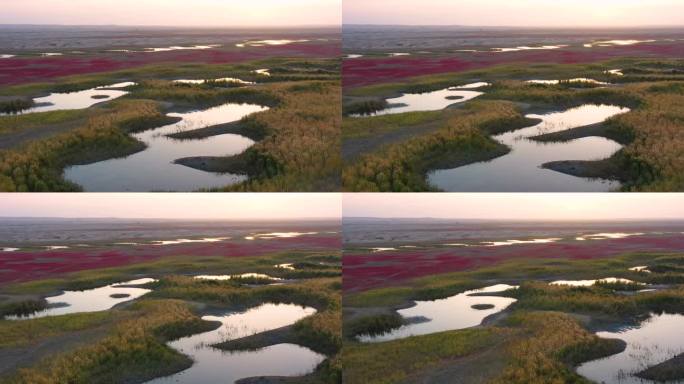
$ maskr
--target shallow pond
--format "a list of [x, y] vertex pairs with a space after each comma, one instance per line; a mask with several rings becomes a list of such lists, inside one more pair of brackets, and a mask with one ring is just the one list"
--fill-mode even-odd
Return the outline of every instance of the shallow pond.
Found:
[[271, 276], [266, 274], [254, 273], [243, 273], [245, 274], [233, 275], [199, 275], [194, 277], [195, 279], [206, 280], [223, 281], [235, 279], [262, 279], [276, 281], [282, 281], [283, 279]]
[[551, 50], [563, 48], [567, 47], [567, 45], [548, 45], [544, 46], [523, 46], [504, 48], [492, 48], [492, 51], [497, 52], [513, 52], [531, 50]]
[[66, 291], [59, 295], [45, 298], [48, 303], [52, 307], [35, 313], [28, 316], [8, 316], [7, 319], [12, 320], [21, 320], [78, 313], [91, 312], [96, 312], [108, 310], [118, 304], [136, 299], [152, 291], [141, 287], [135, 287], [157, 281], [149, 278], [135, 280], [108, 285], [103, 287], [80, 291]]
[[573, 79], [561, 80], [529, 80], [525, 82], [533, 84], [550, 85], [557, 85], [562, 82], [573, 83], [585, 83], [599, 85], [610, 85], [610, 83], [604, 82], [589, 78], [571, 78]]
[[24, 114], [45, 112], [61, 110], [75, 110], [88, 108], [96, 104], [117, 99], [129, 93], [121, 89], [131, 86], [136, 84], [132, 82], [126, 82], [98, 87], [85, 90], [67, 93], [53, 93], [48, 96], [33, 99], [36, 106], [19, 112], [18, 114]]
[[617, 239], [629, 238], [628, 237], [645, 235], [645, 233], [627, 233], [616, 232], [612, 233], [600, 233], [584, 235], [575, 238], [579, 241], [594, 240]]
[[[624, 340], [627, 344], [626, 350], [617, 354], [585, 363], [576, 368], [579, 374], [598, 383], [613, 384], [637, 384], [654, 383], [656, 382], [639, 378], [633, 375], [647, 368], [664, 362], [684, 352], [684, 316], [669, 314], [654, 315], [635, 327], [624, 327], [615, 331], [597, 333], [598, 337]], [[668, 381], [668, 383], [684, 383], [684, 379], [677, 381]]]
[[296, 270], [293, 263], [285, 263], [283, 264], [278, 264], [274, 266], [276, 268], [290, 270]]
[[481, 88], [490, 84], [482, 82], [478, 82], [456, 87], [452, 87], [440, 90], [430, 92], [414, 94], [405, 94], [399, 97], [385, 100], [389, 103], [389, 108], [370, 114], [376, 116], [421, 111], [434, 111], [441, 110], [451, 105], [462, 103], [481, 96], [483, 92], [474, 91], [471, 89]]
[[493, 241], [483, 242], [479, 243], [484, 246], [494, 247], [507, 246], [517, 245], [524, 244], [544, 244], [557, 242], [563, 239], [561, 238], [538, 238], [540, 239], [517, 240]]
[[[489, 294], [498, 293], [518, 287], [502, 284], [469, 291], [447, 298], [433, 301], [417, 301], [415, 306], [397, 311], [403, 317], [409, 319], [414, 318], [416, 323], [405, 325], [382, 335], [375, 336], [363, 335], [358, 338], [361, 342], [380, 342], [394, 340], [414, 336], [473, 327], [480, 325], [485, 318], [504, 310], [517, 300], [511, 298], [485, 295]], [[487, 309], [477, 309], [472, 306], [484, 305]]]
[[147, 383], [187, 383], [200, 384], [231, 383], [243, 378], [258, 376], [296, 376], [310, 373], [326, 357], [307, 348], [292, 344], [280, 344], [253, 351], [230, 352], [217, 349], [211, 346], [226, 341], [244, 337], [293, 324], [297, 321], [315, 313], [315, 309], [288, 304], [265, 304], [242, 312], [229, 312], [216, 316], [203, 316], [204, 320], [221, 322], [221, 326], [215, 330], [179, 339], [168, 344], [171, 347], [193, 359], [194, 363], [192, 367], [174, 375], [152, 380]]
[[656, 40], [608, 40], [606, 41], [597, 41], [590, 43], [584, 44], [584, 47], [588, 48], [597, 47], [605, 47], [622, 46], [626, 46], [644, 43], [656, 42]]
[[610, 278], [605, 278], [593, 280], [561, 280], [555, 281], [550, 283], [550, 285], [569, 286], [580, 287], [587, 287], [595, 285], [599, 283], [610, 284], [618, 284], [616, 283], [625, 284], [631, 284], [646, 285], [646, 284], [633, 281], [628, 279], [620, 278], [608, 277]]
[[551, 161], [574, 160], [600, 160], [610, 157], [622, 147], [617, 142], [601, 137], [586, 137], [566, 142], [543, 143], [531, 140], [531, 137], [599, 123], [609, 118], [629, 111], [629, 109], [611, 105], [586, 105], [561, 112], [556, 112], [540, 115], [530, 115], [526, 117], [542, 119], [542, 122], [534, 126], [500, 134], [492, 138], [512, 149], [510, 153], [487, 162], [480, 162], [453, 169], [431, 171], [428, 175], [429, 184], [446, 191], [459, 192], [484, 192], [488, 191], [507, 192], [604, 192], [616, 189], [620, 186], [619, 182], [601, 179], [581, 178], [542, 168], [541, 165]]
[[378, 253], [383, 252], [394, 251], [398, 250], [397, 248], [389, 247], [378, 247], [374, 248], [370, 248], [369, 250], [373, 253]]
[[211, 80], [201, 79], [179, 79], [172, 82], [182, 84], [198, 85], [212, 82], [217, 83], [233, 83], [241, 85], [251, 85], [256, 84], [253, 82], [245, 81], [239, 78], [225, 77], [226, 78], [209, 79]]
[[269, 40], [262, 40], [248, 41], [241, 43], [236, 44], [236, 46], [241, 48], [248, 47], [254, 47], [275, 46], [286, 45], [290, 44], [297, 43], [309, 42], [311, 40], [303, 39], [296, 40], [280, 39], [273, 39]]
[[[157, 245], [161, 246], [168, 245], [184, 244], [191, 243], [213, 243], [218, 242], [225, 241], [230, 239], [230, 237], [217, 237], [213, 238], [189, 239], [162, 240], [155, 240], [148, 244], [153, 245]], [[138, 243], [131, 243], [134, 244], [140, 244]]]
[[183, 46], [173, 46], [167, 47], [147, 48], [143, 51], [147, 52], [165, 52], [181, 50], [206, 50], [221, 47], [221, 45], [213, 44], [211, 45], [205, 45]]
[[287, 238], [293, 238], [310, 235], [315, 235], [319, 232], [275, 232], [273, 233], [267, 233], [255, 234], [245, 237], [246, 240], [266, 239]]
[[161, 127], [137, 133], [132, 136], [146, 144], [147, 148], [142, 151], [121, 159], [112, 159], [92, 164], [70, 167], [65, 170], [65, 178], [80, 185], [87, 191], [103, 192], [116, 191], [137, 191], [141, 192], [156, 191], [192, 191], [204, 188], [218, 187], [237, 183], [246, 180], [246, 175], [220, 174], [202, 171], [174, 163], [177, 159], [199, 156], [229, 156], [241, 153], [254, 144], [253, 140], [237, 134], [223, 134], [201, 139], [178, 140], [166, 135], [237, 121], [250, 114], [269, 109], [258, 105], [228, 103], [223, 105], [203, 110], [184, 113], [172, 113], [167, 116], [182, 118], [179, 122]]

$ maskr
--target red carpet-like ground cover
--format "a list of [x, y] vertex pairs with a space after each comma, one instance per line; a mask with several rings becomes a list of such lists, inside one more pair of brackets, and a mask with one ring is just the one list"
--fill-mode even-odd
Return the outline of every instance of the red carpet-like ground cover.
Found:
[[451, 56], [428, 57], [408, 56], [377, 58], [368, 58], [348, 59], [344, 61], [343, 66], [344, 87], [351, 88], [382, 83], [395, 82], [407, 78], [425, 75], [466, 71], [486, 68], [504, 64], [521, 63], [552, 63], [563, 64], [592, 63], [612, 59], [629, 57], [650, 58], [667, 58], [680, 59], [684, 57], [684, 41], [679, 41], [665, 43], [645, 43], [628, 46], [586, 48], [570, 48], [554, 50], [532, 50], [512, 52], [483, 52], [455, 54]]
[[63, 76], [107, 72], [132, 68], [153, 64], [170, 63], [196, 63], [217, 64], [236, 63], [262, 59], [283, 57], [326, 58], [339, 57], [341, 50], [340, 42], [332, 41], [315, 41], [317, 42], [297, 43], [279, 46], [255, 47], [247, 47], [242, 49], [224, 50], [219, 49], [211, 50], [176, 51], [148, 53], [111, 53], [94, 56], [70, 56], [19, 58], [4, 59], [0, 60], [0, 86], [46, 81]]
[[632, 252], [684, 252], [684, 236], [638, 236], [622, 239], [581, 241], [569, 241], [545, 244], [533, 244], [493, 247], [462, 247], [450, 249], [441, 248], [435, 249], [384, 252], [367, 254], [353, 254], [345, 253], [343, 259], [344, 287], [345, 291], [361, 291], [400, 284], [410, 279], [439, 274], [470, 270], [490, 266], [512, 259], [535, 258], [590, 259], [609, 257]]
[[8, 252], [0, 253], [0, 284], [28, 281], [53, 277], [76, 271], [122, 266], [153, 261], [164, 257], [183, 256], [190, 258], [208, 256], [239, 257], [256, 256], [280, 252], [302, 250], [315, 250], [337, 252], [341, 246], [341, 238], [337, 235], [313, 235], [294, 238], [266, 239], [250, 241], [230, 241], [215, 243], [196, 243], [160, 246], [150, 245], [106, 247], [80, 250], [75, 249], [27, 252]]

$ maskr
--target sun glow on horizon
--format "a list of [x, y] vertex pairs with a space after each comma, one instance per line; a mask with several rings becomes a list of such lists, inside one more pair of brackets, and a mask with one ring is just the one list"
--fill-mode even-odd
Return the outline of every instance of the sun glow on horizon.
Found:
[[343, 195], [343, 217], [412, 218], [475, 219], [506, 220], [556, 220], [560, 221], [577, 220], [656, 220], [661, 219], [684, 220], [684, 195], [674, 194], [654, 194], [562, 193], [504, 193], [410, 194], [386, 194], [357, 193]]
[[191, 2], [186, 0], [120, 0], [116, 2], [84, 0], [24, 0], [3, 2], [3, 11], [0, 15], [0, 24], [46, 24], [69, 25], [119, 25], [140, 26], [247, 27], [292, 26], [334, 26], [341, 24], [341, 0], [256, 0], [252, 1], [232, 0], [195, 0]]
[[616, 27], [639, 26], [684, 26], [684, 2], [677, 0], [654, 0], [650, 1], [632, 0], [606, 0], [602, 1], [580, 0], [518, 0], [514, 1], [502, 0], [424, 0], [416, 8], [414, 0], [375, 0], [371, 2], [364, 0], [344, 0], [343, 5], [343, 23], [348, 24], [446, 25], [532, 27], [530, 26], [559, 27]]
[[54, 193], [44, 194], [7, 194], [0, 194], [0, 217], [116, 218], [145, 219], [210, 219], [214, 220], [309, 219], [314, 218], [339, 220], [341, 216], [341, 195], [336, 193], [237, 193], [233, 194], [221, 193], [216, 194], [206, 193], [79, 193], [67, 194]]

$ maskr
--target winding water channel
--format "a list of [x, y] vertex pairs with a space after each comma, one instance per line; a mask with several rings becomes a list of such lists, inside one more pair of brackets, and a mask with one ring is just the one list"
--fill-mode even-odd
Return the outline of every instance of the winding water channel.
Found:
[[[252, 104], [226, 103], [212, 108], [181, 113], [170, 113], [166, 116], [178, 118], [178, 122], [133, 134], [132, 136], [146, 145], [146, 149], [142, 151], [123, 158], [107, 160], [90, 164], [73, 166], [65, 169], [64, 177], [91, 192], [107, 192], [192, 191], [235, 184], [246, 180], [247, 176], [236, 174], [220, 174], [198, 170], [174, 163], [177, 159], [200, 156], [217, 157], [238, 155], [254, 144], [253, 140], [237, 134], [223, 134], [197, 139], [173, 139], [169, 135], [237, 121], [250, 114], [268, 110], [268, 107]], [[133, 82], [122, 82], [69, 93], [53, 93], [47, 96], [33, 99], [35, 106], [17, 114], [28, 114], [53, 111], [86, 109], [103, 102], [111, 101], [129, 94], [125, 89], [137, 84]], [[235, 78], [227, 77], [210, 81], [238, 83], [244, 85], [253, 85], [254, 83]], [[194, 85], [205, 83], [209, 80], [195, 79], [178, 79], [174, 83]], [[269, 75], [267, 68], [255, 71], [263, 75]]]
[[[620, 106], [587, 104], [575, 108], [541, 114], [528, 114], [528, 118], [542, 120], [539, 124], [493, 136], [493, 138], [511, 149], [508, 154], [489, 161], [476, 163], [456, 168], [435, 170], [428, 173], [428, 182], [433, 186], [447, 192], [606, 192], [618, 189], [621, 184], [617, 181], [597, 178], [593, 179], [578, 177], [543, 168], [546, 163], [565, 160], [584, 161], [602, 160], [610, 157], [622, 148], [620, 144], [607, 138], [596, 136], [584, 137], [564, 142], [542, 142], [531, 139], [536, 136], [601, 123], [614, 116], [631, 111]], [[484, 81], [424, 93], [408, 94], [386, 100], [390, 106], [369, 115], [374, 116], [421, 111], [437, 111], [456, 104], [465, 103], [484, 94], [476, 89], [491, 85]], [[607, 87], [611, 84], [588, 78], [575, 78], [563, 81], [590, 83]], [[562, 80], [527, 80], [532, 84], [550, 85], [559, 84]], [[614, 70], [609, 73], [618, 74], [620, 70]], [[353, 115], [360, 118], [365, 115]]]
[[457, 192], [603, 192], [619, 189], [620, 183], [613, 180], [580, 178], [540, 167], [545, 163], [566, 160], [601, 160], [609, 157], [622, 148], [618, 142], [602, 137], [585, 137], [565, 142], [541, 142], [530, 139], [535, 136], [600, 123], [611, 117], [628, 112], [627, 108], [609, 105], [585, 105], [567, 110], [538, 115], [532, 114], [526, 117], [539, 119], [543, 121], [534, 126], [504, 133], [492, 138], [511, 148], [510, 153], [487, 162], [480, 162], [452, 169], [431, 171], [428, 175], [429, 184], [446, 191]]
[[412, 94], [412, 93], [403, 94], [402, 96], [386, 100], [390, 107], [370, 114], [376, 116], [419, 111], [435, 111], [443, 109], [451, 105], [463, 103], [483, 95], [484, 93], [472, 90], [490, 85], [487, 83], [481, 82], [477, 82], [430, 92]]
[[[253, 335], [291, 325], [299, 320], [317, 313], [314, 308], [288, 304], [276, 304], [268, 303], [243, 311], [217, 311], [201, 318], [218, 324], [213, 330], [178, 339], [167, 344], [171, 347], [193, 359], [193, 365], [189, 368], [172, 375], [152, 380], [148, 383], [185, 383], [199, 384], [232, 383], [242, 378], [257, 376], [295, 376], [304, 375], [314, 370], [326, 357], [307, 348], [294, 344], [282, 343], [250, 351], [225, 351], [212, 346], [220, 343]], [[140, 286], [157, 281], [150, 278], [144, 278], [81, 291], [66, 291], [59, 295], [45, 298], [51, 307], [27, 316], [7, 316], [6, 320], [28, 320], [42, 317], [91, 312], [106, 311], [121, 303], [134, 300], [152, 292]], [[257, 274], [245, 274], [251, 277]]]
[[27, 316], [7, 316], [6, 319], [11, 320], [25, 320], [50, 316], [56, 316], [79, 313], [96, 312], [108, 310], [119, 304], [137, 299], [151, 292], [150, 289], [141, 288], [140, 286], [157, 281], [148, 277], [135, 280], [107, 285], [102, 287], [79, 291], [65, 291], [58, 295], [45, 298], [48, 304], [48, 308], [34, 313]]
[[151, 191], [191, 191], [234, 184], [245, 180], [247, 176], [232, 174], [219, 174], [198, 170], [174, 163], [178, 159], [197, 156], [228, 156], [240, 154], [256, 142], [238, 134], [223, 134], [201, 139], [175, 139], [167, 136], [176, 133], [190, 131], [210, 126], [219, 125], [237, 121], [250, 114], [264, 111], [269, 108], [258, 105], [227, 103], [213, 108], [185, 113], [171, 113], [167, 116], [180, 118], [180, 122], [133, 134], [135, 138], [146, 144], [147, 149], [124, 158], [108, 160], [91, 164], [70, 167], [65, 170], [65, 178], [80, 185], [87, 191], [99, 192], [120, 191], [146, 192]]
[[[47, 96], [35, 98], [33, 100], [35, 106], [16, 113], [20, 115], [63, 110], [74, 110], [85, 109], [102, 102], [110, 101], [119, 98], [128, 94], [124, 89], [137, 84], [133, 82], [123, 82], [114, 84], [97, 87], [80, 91], [65, 93], [53, 93]], [[0, 114], [1, 116], [10, 114]]]
[[290, 325], [301, 319], [314, 314], [316, 310], [309, 307], [303, 307], [291, 304], [264, 304], [243, 312], [228, 311], [215, 315], [204, 316], [202, 320], [220, 322], [221, 326], [214, 330], [183, 338], [168, 343], [169, 346], [192, 358], [194, 363], [190, 368], [173, 375], [149, 381], [148, 384], [174, 383], [203, 384], [232, 383], [242, 378], [258, 376], [297, 376], [309, 373], [326, 357], [296, 344], [279, 344], [252, 351], [223, 351], [212, 346], [215, 344], [252, 335]]
[[[653, 384], [657, 382], [640, 378], [634, 375], [645, 369], [669, 360], [684, 352], [684, 316], [680, 315], [663, 313], [664, 314], [653, 314], [647, 319], [635, 326], [624, 326], [612, 331], [597, 332], [598, 337], [624, 340], [627, 344], [626, 349], [622, 352], [608, 357], [595, 360], [580, 365], [576, 370], [579, 374], [597, 383], [614, 384]], [[684, 380], [666, 381], [671, 384], [683, 384]]]
[[500, 284], [480, 289], [467, 291], [444, 299], [429, 301], [417, 301], [414, 306], [396, 311], [411, 323], [381, 335], [362, 335], [357, 338], [363, 342], [382, 342], [414, 336], [423, 335], [452, 330], [464, 329], [480, 325], [486, 317], [503, 311], [516, 301], [516, 299], [493, 295], [510, 289], [514, 289], [518, 287]]

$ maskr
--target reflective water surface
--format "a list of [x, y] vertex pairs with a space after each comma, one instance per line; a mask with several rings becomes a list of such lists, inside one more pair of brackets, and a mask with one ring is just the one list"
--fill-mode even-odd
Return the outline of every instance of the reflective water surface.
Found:
[[506, 246], [516, 245], [523, 244], [538, 244], [553, 243], [562, 240], [561, 238], [539, 238], [541, 239], [517, 240], [495, 241], [481, 242], [482, 245], [491, 247]]
[[505, 48], [493, 48], [492, 50], [495, 52], [512, 52], [530, 50], [550, 50], [563, 48], [569, 45], [546, 45], [544, 46], [524, 46]]
[[14, 320], [19, 320], [78, 313], [103, 311], [108, 310], [118, 304], [136, 299], [152, 291], [151, 290], [137, 287], [135, 287], [157, 281], [150, 278], [146, 278], [113, 284], [102, 287], [80, 291], [66, 291], [59, 295], [45, 298], [49, 305], [53, 307], [37, 312], [28, 316], [8, 316], [7, 319]]
[[303, 39], [296, 40], [280, 39], [272, 39], [270, 40], [265, 40], [247, 41], [243, 43], [236, 44], [236, 46], [241, 48], [248, 47], [255, 47], [272, 46], [285, 45], [295, 43], [307, 42], [311, 40]]
[[174, 80], [173, 83], [188, 84], [196, 85], [199, 84], [204, 84], [210, 82], [214, 82], [219, 83], [223, 82], [228, 83], [234, 83], [244, 85], [251, 85], [256, 84], [253, 82], [245, 81], [238, 78], [226, 77], [225, 78], [209, 79], [211, 80], [203, 79], [182, 79]]
[[606, 82], [602, 82], [594, 79], [588, 78], [571, 78], [573, 79], [561, 80], [528, 80], [527, 83], [537, 84], [550, 85], [556, 85], [562, 82], [575, 83], [587, 83], [599, 85], [611, 85]]
[[621, 46], [625, 46], [638, 44], [643, 43], [656, 42], [656, 40], [609, 40], [605, 41], [598, 41], [591, 43], [584, 44], [584, 47], [590, 48], [593, 47], [604, 47]]
[[[481, 324], [485, 318], [504, 310], [517, 300], [511, 298], [485, 295], [489, 293], [499, 293], [510, 289], [514, 289], [518, 287], [502, 284], [469, 291], [447, 298], [433, 301], [417, 301], [415, 306], [397, 311], [403, 317], [408, 319], [415, 318], [417, 322], [406, 325], [379, 336], [360, 336], [359, 340], [363, 342], [380, 342], [399, 339], [414, 336], [473, 327]], [[484, 305], [487, 309], [477, 309], [472, 306]]]
[[[684, 352], [684, 316], [664, 313], [664, 314], [652, 314], [650, 318], [635, 327], [624, 327], [616, 331], [608, 332], [597, 332], [598, 337], [624, 340], [627, 344], [626, 350], [617, 354], [585, 363], [576, 368], [579, 374], [597, 383], [614, 384], [654, 384], [654, 381], [639, 378], [633, 375], [647, 368], [664, 362]], [[668, 381], [668, 383], [682, 384], [684, 380]]]
[[216, 316], [203, 316], [203, 320], [220, 322], [221, 326], [215, 330], [179, 339], [168, 344], [171, 347], [193, 359], [194, 363], [192, 367], [177, 374], [153, 380], [147, 383], [184, 383], [201, 384], [232, 383], [242, 378], [258, 376], [296, 376], [311, 372], [325, 357], [306, 348], [292, 344], [280, 344], [253, 351], [229, 352], [216, 349], [211, 346], [222, 342], [248, 336], [289, 325], [316, 312], [313, 308], [287, 304], [266, 304], [241, 312], [229, 312]]
[[293, 270], [297, 269], [295, 268], [293, 263], [283, 263], [285, 264], [281, 264], [275, 265], [276, 268], [289, 270]]
[[568, 286], [582, 287], [586, 287], [595, 285], [599, 283], [616, 284], [616, 283], [627, 284], [631, 284], [646, 285], [646, 284], [638, 282], [633, 281], [628, 279], [620, 278], [608, 277], [610, 278], [605, 278], [593, 280], [560, 280], [549, 283], [551, 285]]
[[243, 273], [245, 274], [233, 275], [200, 275], [193, 277], [196, 279], [205, 280], [209, 280], [222, 281], [236, 279], [246, 279], [250, 278], [257, 279], [264, 279], [276, 281], [282, 281], [283, 279], [271, 276], [266, 274], [254, 273]]
[[503, 192], [603, 192], [617, 189], [620, 185], [617, 181], [581, 178], [541, 168], [542, 164], [553, 161], [572, 160], [598, 160], [610, 157], [622, 147], [617, 142], [601, 137], [586, 137], [566, 142], [543, 143], [529, 139], [542, 134], [551, 133], [602, 122], [609, 118], [629, 111], [629, 109], [611, 105], [585, 105], [561, 112], [556, 112], [540, 115], [533, 114], [526, 117], [542, 119], [542, 122], [534, 126], [500, 134], [492, 138], [512, 149], [510, 153], [487, 162], [476, 163], [454, 169], [438, 170], [428, 173], [429, 184], [446, 191], [473, 192], [495, 191]]
[[600, 233], [584, 235], [578, 237], [575, 239], [581, 241], [590, 240], [594, 240], [615, 239], [620, 239], [634, 236], [638, 236], [645, 235], [645, 233], [629, 233], [615, 232], [613, 233]]
[[122, 89], [136, 84], [132, 82], [125, 82], [116, 84], [108, 85], [75, 92], [65, 93], [53, 93], [48, 96], [33, 99], [36, 106], [19, 112], [19, 114], [24, 114], [63, 110], [72, 110], [85, 109], [102, 102], [109, 101], [119, 98], [129, 93]]
[[229, 103], [204, 110], [182, 113], [172, 113], [167, 116], [181, 118], [179, 122], [132, 135], [147, 145], [145, 150], [121, 159], [112, 159], [92, 164], [70, 167], [65, 170], [65, 178], [80, 185], [87, 191], [137, 191], [141, 192], [154, 191], [192, 191], [204, 188], [218, 187], [237, 183], [245, 180], [247, 176], [230, 174], [219, 174], [202, 171], [174, 163], [176, 159], [199, 156], [229, 156], [241, 153], [254, 144], [254, 140], [235, 134], [223, 134], [202, 139], [179, 140], [166, 136], [175, 133], [189, 131], [211, 126], [237, 121], [250, 114], [269, 109], [258, 105]]
[[246, 240], [266, 239], [287, 238], [294, 238], [309, 235], [315, 235], [319, 232], [275, 232], [273, 233], [263, 233], [250, 235], [245, 237]]
[[385, 115], [419, 111], [434, 111], [443, 109], [451, 105], [466, 102], [482, 95], [482, 92], [469, 90], [479, 88], [489, 85], [489, 83], [479, 82], [430, 92], [415, 94], [405, 94], [396, 98], [386, 99], [390, 106], [389, 108], [376, 112], [370, 115]]
[[205, 45], [183, 46], [172, 46], [168, 47], [148, 48], [145, 49], [145, 52], [166, 52], [180, 50], [204, 50], [216, 48], [222, 46], [217, 44], [213, 44], [211, 45]]

